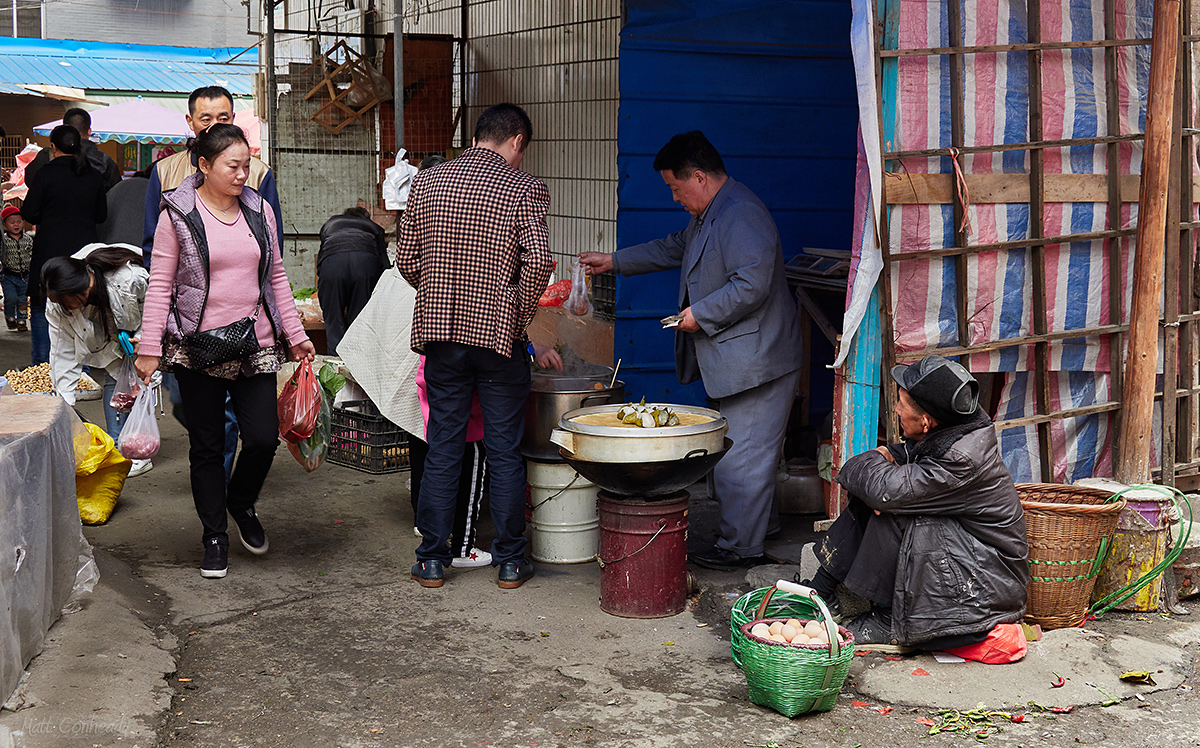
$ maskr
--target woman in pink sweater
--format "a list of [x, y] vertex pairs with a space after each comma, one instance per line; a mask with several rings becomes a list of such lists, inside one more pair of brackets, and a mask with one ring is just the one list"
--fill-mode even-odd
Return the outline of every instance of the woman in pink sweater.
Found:
[[[203, 528], [204, 558], [200, 567], [203, 578], [225, 577], [228, 557], [227, 512], [235, 518], [242, 544], [256, 556], [268, 552], [267, 537], [254, 509], [278, 444], [275, 374], [285, 360], [312, 360], [316, 351], [303, 330], [285, 272], [272, 209], [254, 189], [245, 186], [250, 164], [249, 146], [239, 127], [219, 123], [203, 131], [188, 145], [198, 160], [199, 172], [185, 179], [178, 189], [165, 194], [154, 240], [154, 256], [143, 313], [143, 332], [135, 366], [146, 381], [158, 367], [170, 367], [177, 377], [190, 440], [190, 468], [193, 497]], [[223, 464], [226, 395], [232, 402], [241, 430], [242, 447], [227, 485]]]

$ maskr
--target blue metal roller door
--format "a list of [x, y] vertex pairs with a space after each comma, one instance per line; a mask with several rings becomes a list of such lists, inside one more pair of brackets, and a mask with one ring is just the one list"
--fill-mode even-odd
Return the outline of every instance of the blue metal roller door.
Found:
[[[651, 163], [659, 148], [675, 133], [700, 128], [721, 152], [730, 175], [749, 186], [768, 206], [779, 228], [786, 258], [797, 254], [803, 246], [850, 248], [856, 153], [857, 111], [849, 39], [850, 5], [845, 2], [770, 2], [763, 0], [628, 0], [620, 45], [619, 163], [617, 242], [623, 248], [683, 229], [690, 217], [676, 204]], [[662, 330], [658, 320], [677, 311], [678, 271], [617, 279], [615, 355], [623, 359], [622, 376], [635, 396], [681, 403], [703, 403], [704, 392], [699, 383], [681, 387], [674, 374], [673, 332]]]

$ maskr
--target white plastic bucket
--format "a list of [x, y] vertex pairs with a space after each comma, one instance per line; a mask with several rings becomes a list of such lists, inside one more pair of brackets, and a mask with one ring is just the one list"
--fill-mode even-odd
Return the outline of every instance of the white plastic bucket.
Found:
[[531, 554], [534, 560], [546, 563], [566, 564], [590, 562], [594, 560], [599, 547], [599, 529], [597, 500], [598, 488], [565, 463], [550, 463], [530, 461], [527, 466], [527, 477], [530, 485], [531, 527]]

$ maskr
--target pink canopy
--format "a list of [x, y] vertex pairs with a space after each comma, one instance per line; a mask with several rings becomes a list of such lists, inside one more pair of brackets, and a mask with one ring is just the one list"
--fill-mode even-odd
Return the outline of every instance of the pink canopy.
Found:
[[[152, 143], [184, 143], [191, 134], [183, 114], [151, 103], [145, 100], [139, 99], [90, 111], [93, 136], [101, 141]], [[48, 136], [51, 130], [62, 123], [61, 119], [36, 126], [33, 132], [38, 135]]]

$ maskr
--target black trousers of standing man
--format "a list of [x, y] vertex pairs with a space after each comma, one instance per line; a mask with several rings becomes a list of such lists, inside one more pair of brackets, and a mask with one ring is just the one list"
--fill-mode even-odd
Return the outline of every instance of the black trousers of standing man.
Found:
[[328, 355], [336, 355], [337, 347], [349, 326], [362, 310], [370, 298], [374, 288], [384, 270], [377, 255], [373, 253], [352, 251], [338, 253], [322, 259], [319, 267], [317, 284], [319, 301], [324, 319]]

